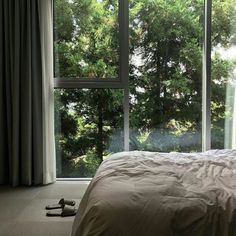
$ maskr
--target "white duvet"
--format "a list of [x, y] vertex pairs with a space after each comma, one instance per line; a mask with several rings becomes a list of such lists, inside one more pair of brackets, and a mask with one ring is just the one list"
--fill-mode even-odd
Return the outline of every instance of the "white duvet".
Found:
[[90, 184], [82, 200], [73, 225], [72, 236], [232, 236], [236, 236], [236, 150], [213, 150], [202, 153], [167, 153], [141, 152], [137, 151], [117, 153], [112, 155], [102, 163]]

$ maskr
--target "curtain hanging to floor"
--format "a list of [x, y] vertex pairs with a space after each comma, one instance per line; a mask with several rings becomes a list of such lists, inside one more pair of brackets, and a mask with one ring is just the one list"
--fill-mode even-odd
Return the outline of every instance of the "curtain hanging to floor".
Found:
[[225, 135], [224, 139], [225, 141], [224, 148], [229, 149], [236, 149], [236, 71], [234, 71], [231, 75], [231, 76], [228, 80], [226, 88], [226, 108], [225, 127]]
[[[226, 87], [225, 110], [225, 121], [224, 144], [224, 148], [229, 149], [236, 149], [236, 70], [235, 65], [234, 63], [234, 68], [229, 75], [227, 79]], [[227, 59], [232, 62], [235, 61], [236, 57], [234, 52], [236, 48], [236, 39], [235, 37], [236, 33], [236, 29], [235, 24], [231, 23], [230, 28], [230, 32], [231, 38], [229, 42], [230, 43], [228, 48], [226, 49], [225, 54], [227, 55]], [[235, 15], [235, 8], [232, 13], [234, 13], [233, 15]]]
[[55, 181], [56, 172], [55, 167], [54, 134], [53, 117], [53, 74], [52, 70], [53, 66], [52, 13], [52, 5], [51, 0], [2, 0], [0, 4], [0, 184], [11, 183], [14, 187], [20, 184], [29, 185], [46, 184]]

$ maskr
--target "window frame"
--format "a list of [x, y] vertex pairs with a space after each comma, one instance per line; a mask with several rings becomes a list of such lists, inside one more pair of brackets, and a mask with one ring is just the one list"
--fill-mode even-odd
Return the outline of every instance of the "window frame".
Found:
[[204, 3], [204, 34], [203, 47], [202, 78], [202, 151], [206, 151], [211, 149], [211, 53], [212, 47], [211, 43], [212, 25], [212, 0], [205, 0]]
[[[111, 88], [124, 89], [124, 98], [123, 102], [124, 116], [124, 151], [129, 151], [129, 0], [119, 0], [118, 23], [119, 21], [119, 63], [118, 67], [119, 69], [118, 78], [93, 78], [95, 79], [87, 78], [58, 78], [54, 77], [54, 88]], [[204, 25], [203, 23], [204, 31], [203, 47], [202, 76], [202, 147], [202, 151], [205, 151], [211, 149], [211, 111], [210, 107], [211, 101], [211, 32], [212, 10], [212, 0], [204, 0]]]

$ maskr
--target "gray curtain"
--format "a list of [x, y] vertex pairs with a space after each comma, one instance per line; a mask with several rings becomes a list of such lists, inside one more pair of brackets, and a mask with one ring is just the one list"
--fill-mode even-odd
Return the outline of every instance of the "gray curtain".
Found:
[[27, 185], [43, 184], [43, 132], [42, 128], [43, 124], [42, 95], [42, 62], [40, 36], [39, 8], [37, 0], [1, 0], [0, 5], [0, 184], [12, 184], [14, 187], [20, 184]]

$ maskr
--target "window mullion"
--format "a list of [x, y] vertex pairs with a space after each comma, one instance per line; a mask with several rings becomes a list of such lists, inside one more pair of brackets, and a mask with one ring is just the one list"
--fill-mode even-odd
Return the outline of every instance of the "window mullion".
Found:
[[124, 87], [124, 101], [123, 105], [124, 109], [124, 149], [125, 151], [129, 151], [129, 4], [128, 0], [119, 0], [119, 26], [120, 36], [119, 40], [120, 56], [120, 62], [119, 64], [120, 68], [120, 72], [119, 76], [122, 84]]
[[202, 151], [205, 151], [211, 149], [211, 107], [210, 109], [211, 103], [211, 24], [212, 16], [211, 18], [212, 12], [211, 14], [212, 6], [212, 1], [210, 0], [205, 0], [204, 25], [204, 34], [203, 55], [203, 63], [202, 94]]

